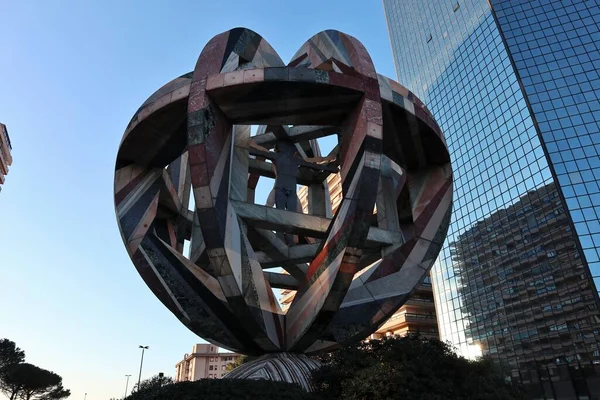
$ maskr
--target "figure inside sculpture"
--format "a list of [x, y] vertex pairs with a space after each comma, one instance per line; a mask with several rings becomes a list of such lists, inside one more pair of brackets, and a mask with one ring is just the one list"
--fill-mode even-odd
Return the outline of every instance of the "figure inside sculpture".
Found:
[[[251, 140], [249, 146], [263, 153], [265, 157], [270, 159], [273, 164], [275, 176], [275, 182], [274, 186], [275, 196], [275, 208], [297, 212], [298, 204], [296, 192], [296, 179], [297, 171], [300, 166], [310, 166], [306, 163], [314, 164], [313, 169], [318, 169], [318, 165], [334, 162], [337, 158], [333, 155], [326, 157], [307, 157], [300, 154], [296, 144], [289, 140], [285, 139], [279, 139], [275, 146], [275, 152], [257, 144]], [[292, 235], [285, 234], [285, 243], [292, 244]]]

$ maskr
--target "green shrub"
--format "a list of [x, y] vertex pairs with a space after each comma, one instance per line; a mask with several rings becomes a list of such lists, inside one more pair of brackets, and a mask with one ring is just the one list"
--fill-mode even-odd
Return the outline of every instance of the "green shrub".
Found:
[[264, 400], [316, 400], [314, 396], [304, 391], [299, 385], [264, 380], [206, 379], [193, 382], [182, 382], [163, 386], [154, 390], [136, 392], [125, 399], [130, 400], [242, 400], [253, 400], [257, 399]]
[[471, 361], [457, 355], [449, 345], [438, 340], [415, 337], [391, 337], [386, 339], [360, 343], [320, 356], [323, 367], [313, 372], [313, 381], [316, 387], [316, 391], [323, 399], [366, 400], [385, 400], [392, 399], [415, 400], [515, 400], [522, 398], [522, 388], [506, 380], [507, 373], [489, 359], [483, 358]]

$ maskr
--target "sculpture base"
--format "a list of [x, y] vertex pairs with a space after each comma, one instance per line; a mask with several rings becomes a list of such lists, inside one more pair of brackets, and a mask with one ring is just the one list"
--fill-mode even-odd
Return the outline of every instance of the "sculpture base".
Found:
[[222, 378], [227, 379], [251, 379], [255, 380], [262, 379], [276, 381], [281, 381], [298, 384], [307, 391], [312, 391], [311, 372], [321, 366], [319, 362], [303, 354], [293, 353], [270, 353], [262, 356], [255, 360], [243, 364], [227, 374]]

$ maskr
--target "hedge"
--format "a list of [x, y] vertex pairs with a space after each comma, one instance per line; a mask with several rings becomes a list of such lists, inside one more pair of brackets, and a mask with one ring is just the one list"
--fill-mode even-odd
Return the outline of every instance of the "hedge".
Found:
[[170, 399], [183, 400], [253, 400], [257, 399], [266, 400], [315, 400], [314, 395], [308, 393], [296, 384], [263, 380], [212, 379], [205, 379], [192, 382], [183, 382], [166, 385], [156, 390], [135, 392], [125, 399], [130, 400], [166, 400]]

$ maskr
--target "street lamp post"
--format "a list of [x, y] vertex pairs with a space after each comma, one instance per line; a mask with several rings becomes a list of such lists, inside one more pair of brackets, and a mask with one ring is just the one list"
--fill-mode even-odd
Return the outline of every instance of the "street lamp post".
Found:
[[84, 396], [84, 400], [88, 399], [87, 398], [87, 393], [85, 393]]
[[138, 391], [139, 389], [139, 388], [141, 380], [142, 367], [143, 365], [144, 351], [150, 347], [148, 346], [139, 345], [139, 349], [140, 347], [142, 350], [140, 368], [139, 372], [138, 385]]
[[124, 400], [127, 395], [128, 385], [129, 379], [131, 375], [129, 374], [130, 375], [125, 375], [127, 379], [126, 380], [126, 384], [124, 398], [123, 396]]

